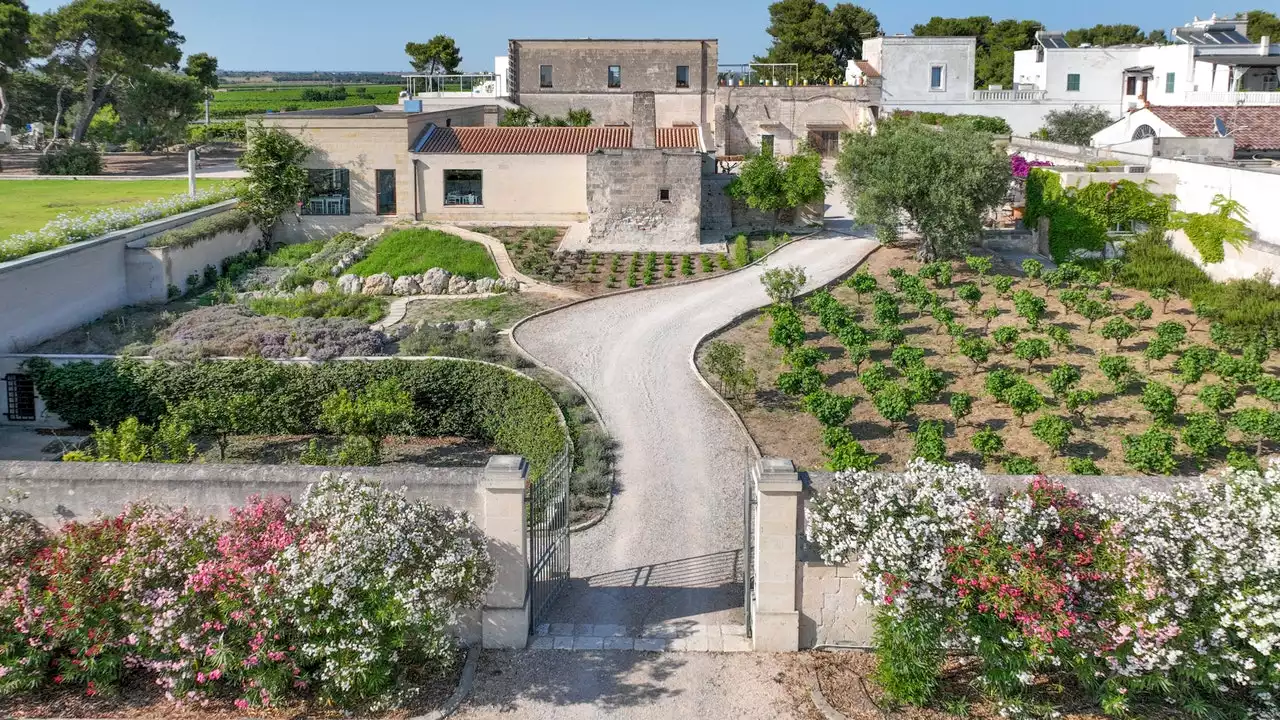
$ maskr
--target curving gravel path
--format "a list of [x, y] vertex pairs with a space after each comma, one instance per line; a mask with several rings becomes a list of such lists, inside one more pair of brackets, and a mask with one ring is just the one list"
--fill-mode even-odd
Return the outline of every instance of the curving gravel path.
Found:
[[741, 314], [769, 302], [758, 279], [766, 268], [797, 264], [805, 267], [811, 287], [829, 282], [846, 272], [879, 245], [874, 239], [827, 232], [786, 246], [760, 266], [699, 283], [602, 298], [539, 317], [516, 328], [516, 341], [535, 357], [574, 379], [593, 398], [619, 445], [618, 479], [620, 491], [605, 522], [572, 539], [573, 582], [569, 591], [557, 600], [547, 621], [622, 625], [637, 631], [657, 626], [742, 623], [742, 590], [735, 578], [741, 561], [742, 487], [749, 443], [731, 413], [699, 383], [689, 359], [696, 342]]

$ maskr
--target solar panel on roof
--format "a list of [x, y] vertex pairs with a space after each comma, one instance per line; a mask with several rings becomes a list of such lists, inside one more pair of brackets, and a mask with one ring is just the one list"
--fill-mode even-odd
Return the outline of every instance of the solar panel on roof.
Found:
[[1063, 36], [1042, 36], [1040, 39], [1042, 45], [1047, 48], [1054, 49], [1065, 49], [1070, 47]]
[[1240, 44], [1252, 44], [1248, 39], [1237, 31], [1232, 30], [1230, 31], [1212, 31], [1205, 33], [1206, 43], [1227, 45]]

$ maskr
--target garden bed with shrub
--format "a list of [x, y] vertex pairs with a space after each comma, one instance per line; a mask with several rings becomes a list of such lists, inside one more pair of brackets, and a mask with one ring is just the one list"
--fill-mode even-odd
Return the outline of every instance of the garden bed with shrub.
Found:
[[[27, 361], [38, 392], [49, 410], [73, 428], [118, 428], [132, 419], [145, 428], [156, 451], [185, 462], [193, 459], [186, 438], [223, 439], [240, 435], [263, 436], [334, 435], [365, 440], [364, 447], [353, 441], [351, 451], [375, 451], [387, 436], [432, 437], [466, 437], [528, 458], [536, 476], [563, 447], [564, 437], [555, 403], [543, 386], [504, 368], [472, 362], [443, 360], [354, 362], [314, 364], [274, 363], [262, 359], [168, 363], [122, 359], [99, 363], [77, 362], [56, 366], [44, 359]], [[180, 439], [160, 442], [169, 430]]]
[[707, 376], [718, 379], [765, 455], [794, 458], [802, 467], [902, 469], [913, 457], [962, 462], [1011, 473], [1130, 474], [1193, 474], [1204, 468], [1254, 465], [1256, 457], [1280, 446], [1280, 360], [1274, 353], [1280, 334], [1264, 334], [1252, 325], [1229, 324], [1233, 311], [1205, 302], [1195, 303], [1161, 290], [1149, 292], [1125, 288], [1110, 275], [1125, 278], [1139, 266], [1113, 263], [1093, 271], [1067, 265], [1051, 274], [1029, 264], [1030, 278], [1020, 268], [992, 267], [990, 258], [921, 265], [908, 247], [880, 248], [849, 280], [792, 307], [758, 314], [721, 333], [701, 354], [700, 365]]
[[1266, 470], [1228, 471], [1174, 487], [1127, 496], [1085, 498], [1042, 476], [1004, 492], [991, 486], [980, 473], [964, 465], [942, 466], [919, 460], [902, 473], [843, 472], [817, 492], [807, 511], [806, 532], [811, 548], [827, 562], [851, 567], [865, 585], [861, 599], [872, 609], [877, 662], [868, 674], [890, 705], [941, 709], [965, 717], [975, 705], [1008, 718], [1045, 718], [1072, 712], [1120, 717], [1185, 717], [1268, 718], [1279, 714], [1280, 652], [1280, 556], [1262, 549], [1280, 548], [1280, 463]]
[[407, 500], [404, 495], [349, 477], [327, 476], [297, 499], [253, 498], [223, 521], [198, 517], [185, 510], [136, 503], [116, 517], [69, 523], [52, 535], [16, 510], [0, 511], [0, 702], [12, 713], [105, 715], [151, 711], [242, 715], [251, 708], [270, 713], [427, 711], [449, 694], [458, 668], [459, 650], [449, 631], [463, 611], [480, 606], [495, 573], [483, 534], [464, 513]]
[[556, 227], [475, 227], [475, 231], [498, 239], [505, 245], [517, 269], [529, 277], [589, 295], [599, 295], [629, 288], [654, 286], [719, 274], [736, 267], [734, 256], [724, 254], [663, 252], [631, 253], [598, 253], [581, 250], [570, 252], [557, 251], [567, 229]]

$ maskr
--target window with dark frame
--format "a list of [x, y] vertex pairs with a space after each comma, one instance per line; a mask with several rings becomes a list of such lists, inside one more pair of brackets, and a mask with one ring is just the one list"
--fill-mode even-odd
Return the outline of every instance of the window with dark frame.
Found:
[[36, 408], [34, 383], [30, 375], [22, 374], [7, 374], [5, 378], [7, 407], [6, 418], [10, 421], [36, 421]]
[[376, 170], [377, 214], [382, 215], [393, 215], [397, 214], [396, 191], [396, 170]]
[[310, 188], [307, 200], [303, 203], [302, 214], [324, 216], [350, 215], [350, 172], [346, 169], [311, 169], [307, 171]]
[[1069, 92], [1076, 92], [1080, 91], [1080, 74], [1075, 73], [1067, 74], [1066, 90]]
[[944, 85], [945, 75], [945, 67], [942, 65], [932, 65], [930, 71], [930, 90], [941, 90], [945, 89]]
[[622, 88], [622, 74], [620, 65], [611, 65], [608, 69], [607, 79], [608, 87], [611, 88]]
[[553, 69], [552, 65], [540, 65], [539, 74], [541, 88], [553, 88]]
[[676, 88], [689, 88], [689, 66], [677, 66], [676, 71]]
[[670, 202], [670, 188], [660, 188], [659, 191], [659, 201], [666, 202]]
[[483, 206], [483, 170], [443, 170], [444, 184], [444, 206]]
[[771, 134], [763, 134], [760, 139], [761, 151], [761, 155], [770, 156], [774, 155], [775, 136]]
[[1126, 79], [1126, 95], [1132, 96], [1137, 94], [1137, 77], [1131, 76]]

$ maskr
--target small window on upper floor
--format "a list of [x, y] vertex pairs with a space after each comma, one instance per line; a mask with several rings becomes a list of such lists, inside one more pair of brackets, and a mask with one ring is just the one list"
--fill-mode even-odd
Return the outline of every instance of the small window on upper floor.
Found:
[[552, 65], [540, 65], [540, 88], [553, 88], [553, 69]]
[[1166, 73], [1165, 82], [1165, 93], [1175, 93], [1176, 73], [1172, 72]]
[[930, 71], [930, 90], [938, 91], [945, 90], [945, 65], [932, 65]]
[[676, 71], [676, 88], [689, 88], [689, 66], [677, 66]]
[[660, 188], [659, 191], [659, 201], [666, 202], [670, 201], [670, 188]]
[[1137, 77], [1131, 76], [1126, 78], [1126, 82], [1125, 91], [1127, 96], [1132, 96], [1137, 94]]
[[1067, 74], [1066, 90], [1070, 92], [1076, 92], [1080, 91], [1080, 75], [1076, 73]]
[[621, 67], [618, 65], [612, 65], [608, 67], [607, 82], [608, 88], [622, 88], [622, 78]]

